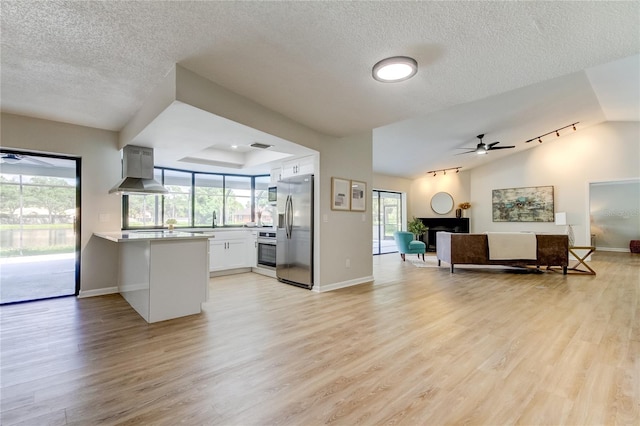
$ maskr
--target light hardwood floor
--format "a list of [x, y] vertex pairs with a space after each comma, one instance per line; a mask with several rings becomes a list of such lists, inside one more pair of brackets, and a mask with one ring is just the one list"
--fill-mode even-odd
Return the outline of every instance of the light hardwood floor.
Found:
[[1, 424], [78, 424], [230, 425], [483, 424], [569, 425], [640, 424], [640, 254], [600, 252], [592, 263], [598, 276], [564, 276], [559, 273], [519, 273], [505, 270], [460, 267], [451, 275], [448, 268], [419, 268], [395, 254], [374, 257], [375, 282], [320, 295], [251, 273], [212, 279], [205, 314], [148, 325], [117, 295], [82, 299], [68, 298], [1, 307]]

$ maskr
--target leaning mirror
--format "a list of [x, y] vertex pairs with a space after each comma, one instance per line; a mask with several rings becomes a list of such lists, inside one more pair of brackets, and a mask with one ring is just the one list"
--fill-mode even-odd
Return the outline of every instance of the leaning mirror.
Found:
[[450, 212], [453, 208], [454, 204], [453, 199], [451, 195], [445, 192], [438, 192], [432, 197], [431, 202], [431, 207], [434, 212], [438, 214], [446, 214]]

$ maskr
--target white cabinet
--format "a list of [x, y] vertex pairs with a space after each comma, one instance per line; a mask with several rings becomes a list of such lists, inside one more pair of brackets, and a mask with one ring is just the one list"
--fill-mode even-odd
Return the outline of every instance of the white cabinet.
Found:
[[314, 156], [309, 156], [305, 157], [302, 157], [291, 160], [286, 161], [282, 163], [282, 169], [281, 176], [284, 180], [284, 178], [290, 177], [298, 175], [313, 174], [315, 170], [315, 161]]
[[207, 242], [206, 238], [194, 239], [158, 238], [148, 240], [126, 240], [118, 243], [118, 291], [127, 302], [149, 323], [200, 313], [202, 303], [207, 300], [208, 294], [209, 273], [207, 269]]
[[251, 231], [248, 242], [248, 262], [249, 266], [253, 267], [257, 267], [257, 241], [258, 231]]
[[275, 168], [271, 170], [270, 175], [270, 186], [277, 186], [277, 182], [282, 179], [281, 178], [282, 169], [280, 168]]
[[226, 231], [216, 232], [215, 237], [209, 240], [210, 248], [210, 272], [241, 268], [246, 268], [254, 266], [255, 250], [252, 240], [252, 232], [242, 231]]

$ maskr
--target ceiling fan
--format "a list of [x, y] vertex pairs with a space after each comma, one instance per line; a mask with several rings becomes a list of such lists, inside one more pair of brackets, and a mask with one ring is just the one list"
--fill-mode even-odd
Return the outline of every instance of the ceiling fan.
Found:
[[502, 147], [495, 146], [501, 142], [494, 142], [489, 144], [485, 144], [482, 140], [485, 135], [480, 133], [477, 137], [480, 141], [475, 148], [456, 148], [459, 149], [465, 149], [470, 150], [456, 155], [458, 155], [470, 153], [485, 154], [489, 151], [503, 149], [508, 149], [516, 147], [514, 146], [500, 146]]
[[53, 167], [51, 164], [33, 157], [12, 153], [2, 153], [0, 159], [0, 163], [13, 164], [17, 164], [23, 161], [29, 163], [33, 165], [37, 165], [49, 167]]

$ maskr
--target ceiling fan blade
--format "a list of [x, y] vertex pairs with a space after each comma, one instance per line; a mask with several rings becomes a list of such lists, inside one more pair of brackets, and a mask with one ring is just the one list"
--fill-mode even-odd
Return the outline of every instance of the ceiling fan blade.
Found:
[[488, 147], [488, 149], [492, 149], [492, 147], [500, 143], [501, 142], [496, 141], [496, 142], [491, 143], [487, 145]]
[[454, 149], [461, 149], [474, 150], [477, 148], [475, 147], [459, 147]]
[[515, 146], [504, 146], [500, 147], [493, 147], [489, 148], [489, 150], [493, 150], [506, 149], [515, 148]]
[[477, 151], [474, 149], [472, 150], [456, 154], [454, 155], [459, 155], [471, 153], [475, 153]]

